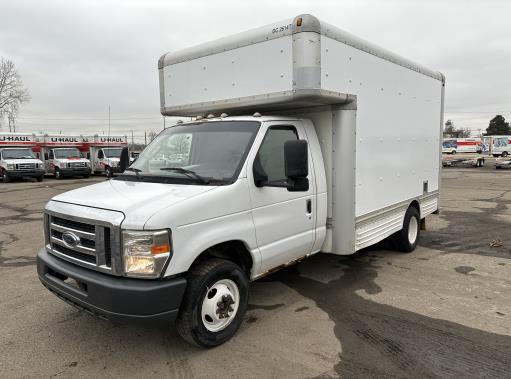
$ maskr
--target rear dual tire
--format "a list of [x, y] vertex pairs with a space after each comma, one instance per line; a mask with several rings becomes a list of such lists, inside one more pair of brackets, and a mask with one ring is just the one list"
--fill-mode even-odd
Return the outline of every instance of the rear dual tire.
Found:
[[212, 347], [220, 345], [230, 339], [236, 332], [242, 323], [248, 304], [248, 279], [246, 273], [235, 263], [223, 259], [213, 258], [199, 264], [191, 270], [188, 276], [188, 283], [176, 323], [177, 330], [183, 339], [192, 344], [202, 347]]

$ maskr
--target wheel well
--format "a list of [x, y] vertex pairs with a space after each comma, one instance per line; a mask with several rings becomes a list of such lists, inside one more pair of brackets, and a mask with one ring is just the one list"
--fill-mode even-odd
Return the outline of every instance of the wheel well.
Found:
[[249, 278], [253, 264], [253, 259], [246, 245], [241, 240], [233, 240], [220, 243], [209, 248], [202, 252], [194, 261], [191, 266], [192, 267], [212, 257], [220, 258], [231, 261], [239, 265], [246, 273]]
[[418, 211], [419, 215], [419, 219], [421, 216], [421, 211], [419, 202], [417, 200], [413, 200], [409, 206], [409, 207], [413, 207], [414, 208]]

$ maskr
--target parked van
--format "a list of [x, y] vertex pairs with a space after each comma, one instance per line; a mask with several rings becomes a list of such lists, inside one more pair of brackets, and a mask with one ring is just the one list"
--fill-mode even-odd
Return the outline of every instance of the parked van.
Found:
[[44, 213], [45, 246], [38, 252], [37, 265], [40, 280], [48, 289], [71, 304], [103, 318], [122, 321], [175, 322], [182, 338], [198, 346], [212, 347], [227, 341], [239, 329], [248, 305], [248, 283], [320, 252], [347, 256], [389, 237], [398, 251], [411, 252], [416, 248], [425, 218], [438, 210], [443, 116], [444, 76], [345, 32], [308, 14], [163, 56], [159, 60], [161, 114], [168, 116], [192, 116], [195, 120], [175, 125], [161, 132], [128, 169], [127, 149], [121, 155], [122, 176], [55, 196], [47, 203]]

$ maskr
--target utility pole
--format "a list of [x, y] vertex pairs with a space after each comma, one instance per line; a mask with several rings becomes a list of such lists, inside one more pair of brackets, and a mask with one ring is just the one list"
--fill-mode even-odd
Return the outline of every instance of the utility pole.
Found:
[[147, 131], [145, 131], [144, 134], [145, 146], [147, 146]]
[[134, 137], [133, 130], [131, 130], [131, 135], [132, 145], [132, 149], [134, 149]]
[[8, 115], [9, 128], [9, 132], [16, 132], [15, 121], [15, 119], [13, 115], [11, 114]]

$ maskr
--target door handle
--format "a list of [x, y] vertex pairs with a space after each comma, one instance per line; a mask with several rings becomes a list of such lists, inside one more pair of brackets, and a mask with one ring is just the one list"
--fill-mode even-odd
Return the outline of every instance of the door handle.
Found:
[[311, 214], [312, 212], [312, 203], [311, 199], [307, 199], [306, 202], [306, 210], [307, 214]]

